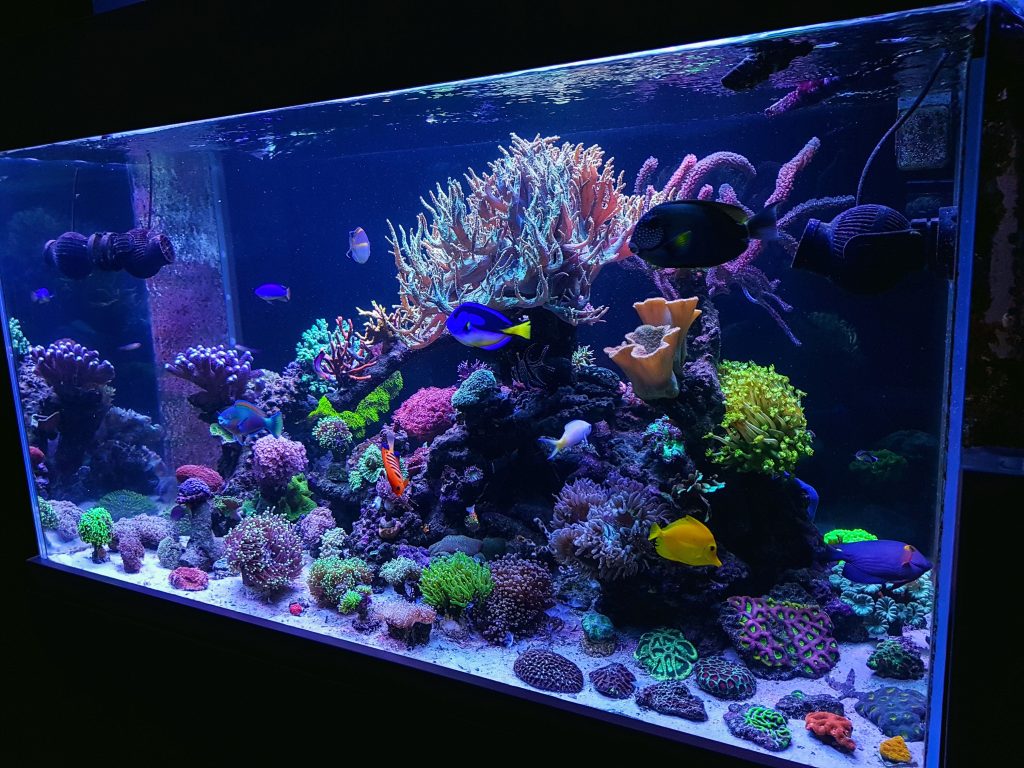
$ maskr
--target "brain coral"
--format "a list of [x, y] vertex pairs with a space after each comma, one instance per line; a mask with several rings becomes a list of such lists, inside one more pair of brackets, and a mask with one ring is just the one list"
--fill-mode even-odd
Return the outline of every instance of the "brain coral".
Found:
[[876, 725], [887, 737], [901, 736], [907, 741], [923, 741], [925, 732], [926, 702], [924, 695], [914, 690], [888, 686], [864, 693], [857, 693], [858, 701], [855, 705], [855, 711]]
[[701, 689], [721, 699], [738, 700], [749, 698], [756, 693], [756, 679], [746, 667], [728, 661], [721, 657], [710, 657], [697, 661], [693, 673], [695, 682]]
[[636, 687], [636, 678], [630, 670], [620, 663], [612, 663], [589, 672], [589, 678], [596, 691], [602, 695], [614, 699], [625, 699], [633, 695]]
[[792, 738], [785, 715], [773, 709], [759, 705], [730, 704], [728, 712], [724, 716], [725, 723], [733, 735], [752, 742], [770, 751], [781, 751], [790, 746]]
[[694, 664], [697, 660], [698, 654], [695, 648], [679, 630], [664, 627], [642, 634], [634, 653], [634, 657], [643, 669], [656, 679], [663, 681], [684, 679], [692, 673]]
[[527, 685], [545, 691], [561, 693], [580, 693], [584, 686], [583, 674], [579, 667], [567, 658], [551, 651], [540, 649], [530, 649], [521, 654], [514, 663], [513, 670], [516, 676]]

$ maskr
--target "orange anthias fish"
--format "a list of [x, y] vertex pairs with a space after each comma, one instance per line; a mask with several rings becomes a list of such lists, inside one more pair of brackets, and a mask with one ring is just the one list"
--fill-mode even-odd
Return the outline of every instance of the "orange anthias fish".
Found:
[[387, 436], [388, 447], [381, 447], [382, 458], [387, 479], [392, 489], [396, 496], [401, 496], [409, 484], [409, 480], [404, 477], [398, 457], [394, 453], [394, 434], [388, 431]]

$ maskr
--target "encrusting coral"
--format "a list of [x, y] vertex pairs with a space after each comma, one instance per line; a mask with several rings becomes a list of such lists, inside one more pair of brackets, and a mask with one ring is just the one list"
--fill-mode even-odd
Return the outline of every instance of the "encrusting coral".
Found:
[[856, 748], [856, 744], [852, 737], [853, 724], [848, 718], [829, 712], [810, 712], [805, 717], [805, 724], [806, 730], [811, 731], [817, 738], [841, 751], [853, 752]]

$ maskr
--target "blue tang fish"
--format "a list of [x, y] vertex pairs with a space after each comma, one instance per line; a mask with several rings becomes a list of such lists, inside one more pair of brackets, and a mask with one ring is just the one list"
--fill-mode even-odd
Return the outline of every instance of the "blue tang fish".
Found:
[[829, 561], [845, 561], [843, 576], [851, 581], [858, 583], [883, 585], [889, 583], [901, 585], [914, 581], [932, 568], [932, 564], [915, 546], [892, 540], [873, 540], [840, 544], [834, 547], [828, 547]]
[[794, 481], [805, 495], [807, 500], [807, 512], [808, 518], [812, 521], [814, 520], [820, 499], [818, 493], [814, 487], [788, 472], [782, 473], [786, 478]]
[[509, 343], [513, 335], [530, 340], [531, 328], [529, 319], [517, 324], [498, 311], [474, 302], [466, 302], [459, 305], [449, 316], [447, 322], [447, 330], [462, 344], [473, 347], [491, 350], [499, 349]]
[[283, 417], [281, 413], [277, 412], [270, 416], [253, 404], [243, 400], [238, 400], [232, 405], [225, 409], [218, 414], [218, 422], [221, 428], [233, 435], [237, 442], [242, 442], [243, 437], [266, 429], [275, 437], [280, 437], [283, 430]]
[[349, 249], [346, 254], [353, 261], [358, 264], [366, 264], [370, 256], [370, 245], [368, 237], [365, 232], [360, 226], [349, 232]]
[[258, 286], [253, 292], [259, 298], [269, 303], [277, 301], [284, 302], [290, 301], [291, 295], [290, 288], [279, 284], [269, 283]]
[[53, 299], [53, 295], [49, 289], [42, 287], [31, 292], [31, 300], [35, 303], [45, 304]]

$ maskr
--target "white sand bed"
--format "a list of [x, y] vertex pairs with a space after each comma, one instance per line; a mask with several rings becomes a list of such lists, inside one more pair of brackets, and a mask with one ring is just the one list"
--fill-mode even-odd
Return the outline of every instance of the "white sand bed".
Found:
[[[575, 662], [586, 673], [613, 662], [621, 662], [636, 674], [638, 688], [657, 682], [637, 667], [631, 655], [639, 633], [620, 629], [620, 647], [610, 658], [591, 658], [580, 649], [580, 615], [560, 605], [548, 612], [564, 620], [558, 632], [519, 642], [508, 648], [491, 645], [474, 635], [467, 638], [449, 637], [436, 624], [427, 645], [411, 649], [389, 637], [384, 626], [368, 634], [353, 629], [352, 618], [315, 605], [305, 585], [309, 557], [293, 588], [265, 601], [234, 577], [211, 579], [207, 590], [193, 593], [172, 588], [168, 579], [169, 571], [160, 567], [154, 552], [148, 550], [140, 573], [125, 574], [117, 552], [105, 564], [92, 563], [90, 549], [78, 543], [50, 549], [53, 562], [183, 598], [363, 645], [521, 688], [529, 688], [513, 674], [512, 665], [519, 653], [532, 646], [551, 648]], [[769, 753], [753, 743], [736, 738], [728, 730], [723, 719], [730, 702], [721, 701], [699, 690], [691, 680], [688, 687], [703, 699], [710, 720], [701, 724], [640, 709], [633, 699], [613, 700], [599, 695], [587, 680], [584, 691], [577, 695], [545, 694], [697, 736], [788, 759], [797, 764], [818, 767], [884, 765], [877, 746], [886, 738], [874, 725], [854, 711], [852, 698], [844, 701], [858, 748], [850, 755], [825, 745], [805, 729], [802, 720], [788, 721], [793, 734], [792, 745], [782, 753]], [[856, 670], [856, 689], [868, 690], [888, 684], [926, 692], [926, 678], [918, 681], [896, 681], [875, 677], [864, 663], [875, 646], [873, 642], [840, 645], [841, 659], [832, 674], [844, 681], [849, 670]], [[806, 694], [835, 693], [824, 680], [797, 679], [789, 681], [757, 680], [757, 694], [747, 702], [773, 706], [781, 697], [798, 689]], [[907, 744], [918, 764], [923, 756], [923, 742]], [[389, 590], [373, 597], [374, 601], [402, 599]], [[292, 615], [288, 607], [297, 601], [307, 606], [299, 616]], [[926, 646], [926, 631], [909, 633], [919, 645]]]

